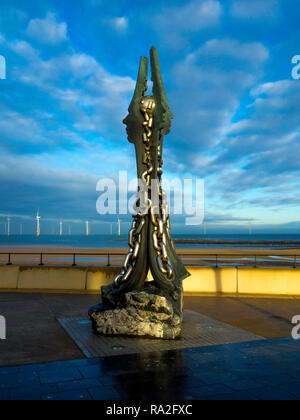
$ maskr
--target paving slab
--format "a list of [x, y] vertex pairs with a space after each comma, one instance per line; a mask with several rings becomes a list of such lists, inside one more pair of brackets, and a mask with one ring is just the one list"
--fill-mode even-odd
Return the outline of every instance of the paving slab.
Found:
[[176, 340], [165, 340], [149, 338], [130, 337], [120, 336], [103, 336], [95, 335], [91, 327], [91, 321], [87, 318], [71, 318], [57, 319], [62, 326], [79, 347], [84, 355], [89, 358], [128, 354], [142, 353], [146, 352], [174, 350], [178, 349], [214, 345], [255, 341], [263, 339], [264, 338], [213, 319], [193, 311], [185, 310], [184, 315], [183, 330], [181, 338]]

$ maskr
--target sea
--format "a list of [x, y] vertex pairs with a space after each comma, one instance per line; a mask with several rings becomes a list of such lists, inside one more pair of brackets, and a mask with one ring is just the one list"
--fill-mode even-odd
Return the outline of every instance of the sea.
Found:
[[[300, 234], [275, 234], [254, 234], [250, 236], [249, 234], [208, 234], [204, 236], [194, 235], [188, 235], [172, 234], [173, 240], [202, 241], [205, 243], [176, 243], [176, 248], [181, 249], [203, 249], [226, 248], [251, 248], [276, 249], [283, 249], [300, 248]], [[0, 247], [5, 249], [21, 247], [58, 247], [102, 249], [106, 248], [117, 249], [128, 249], [127, 235], [116, 237], [108, 235], [92, 235], [88, 236], [80, 235], [67, 235], [63, 236], [47, 235], [42, 235], [39, 237], [31, 235], [12, 235], [10, 236], [0, 235]]]

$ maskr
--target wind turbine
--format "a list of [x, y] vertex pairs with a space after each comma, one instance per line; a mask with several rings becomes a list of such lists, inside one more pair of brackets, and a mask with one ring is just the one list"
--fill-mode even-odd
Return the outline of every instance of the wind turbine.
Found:
[[86, 236], [89, 236], [89, 221], [86, 221]]
[[6, 219], [8, 220], [7, 227], [7, 235], [10, 236], [10, 223], [11, 219], [10, 218]]
[[121, 236], [121, 223], [119, 218], [118, 221], [118, 236]]
[[41, 236], [40, 235], [40, 220], [41, 218], [39, 214], [39, 210], [38, 210], [36, 218], [37, 224], [37, 237]]
[[251, 237], [252, 233], [252, 225], [251, 221], [248, 222], [249, 226], [249, 234]]
[[61, 220], [59, 224], [60, 228], [60, 235], [61, 237], [63, 233], [62, 229], [63, 227], [63, 223]]

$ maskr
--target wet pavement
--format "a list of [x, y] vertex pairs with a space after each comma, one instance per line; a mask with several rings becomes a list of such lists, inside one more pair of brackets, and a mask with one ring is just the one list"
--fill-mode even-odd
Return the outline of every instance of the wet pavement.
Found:
[[290, 338], [292, 329], [291, 318], [300, 313], [300, 299], [274, 299], [215, 297], [185, 297], [185, 308], [268, 339], [266, 340], [164, 351], [139, 352], [135, 354], [87, 359], [58, 322], [59, 318], [81, 318], [86, 316], [87, 309], [99, 301], [99, 297], [95, 295], [66, 294], [0, 293], [0, 314], [7, 318], [7, 340], [0, 340], [0, 400], [14, 399], [53, 400], [59, 399], [76, 400], [150, 400], [154, 399], [165, 400], [252, 399], [287, 400], [300, 399], [300, 342]]
[[[7, 323], [7, 340], [0, 342], [0, 366], [14, 365], [76, 359], [81, 359], [84, 355], [61, 326], [57, 320], [63, 318], [86, 318], [88, 308], [98, 303], [100, 299], [98, 295], [66, 294], [27, 293], [0, 293], [0, 315], [5, 316]], [[291, 321], [294, 315], [300, 314], [300, 299], [272, 299], [193, 296], [185, 296], [184, 301], [185, 309], [194, 311], [206, 316], [265, 338], [282, 338], [290, 336], [292, 327]]]
[[0, 400], [133, 400], [137, 401], [160, 400], [300, 400], [300, 341], [286, 338], [199, 348], [121, 356], [116, 356], [94, 359], [84, 359], [14, 367], [0, 368]]

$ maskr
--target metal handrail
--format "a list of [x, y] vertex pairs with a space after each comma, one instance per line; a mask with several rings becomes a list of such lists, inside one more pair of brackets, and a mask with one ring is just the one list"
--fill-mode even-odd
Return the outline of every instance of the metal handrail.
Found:
[[[215, 254], [209, 253], [195, 253], [191, 254], [187, 253], [183, 253], [179, 251], [178, 254], [182, 259], [186, 260], [193, 259], [193, 265], [209, 266], [213, 263], [216, 268], [221, 267], [228, 263], [227, 259], [235, 259], [231, 262], [231, 266], [239, 266], [237, 265], [247, 266], [246, 263], [251, 261], [254, 268], [260, 265], [274, 266], [274, 264], [284, 266], [290, 266], [296, 269], [300, 264], [300, 255], [288, 255], [271, 253], [261, 254], [247, 254], [239, 253], [223, 254], [219, 253]], [[44, 257], [48, 256], [65, 257], [70, 257], [72, 260], [72, 267], [77, 265], [76, 261], [77, 257], [103, 257], [107, 258], [107, 267], [111, 267], [111, 259], [118, 257], [123, 258], [126, 254], [126, 249], [123, 253], [117, 252], [82, 252], [4, 252], [0, 252], [0, 255], [8, 255], [8, 260], [7, 265], [12, 265], [12, 256], [39, 256], [39, 266], [44, 266]], [[270, 261], [259, 261], [259, 259], [263, 260], [270, 259]], [[279, 257], [284, 260], [280, 261], [277, 258], [278, 258]]]

